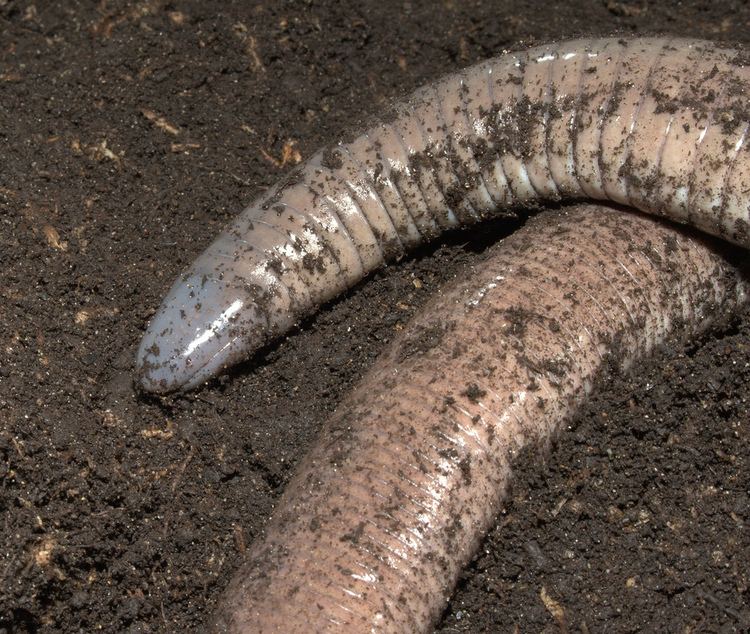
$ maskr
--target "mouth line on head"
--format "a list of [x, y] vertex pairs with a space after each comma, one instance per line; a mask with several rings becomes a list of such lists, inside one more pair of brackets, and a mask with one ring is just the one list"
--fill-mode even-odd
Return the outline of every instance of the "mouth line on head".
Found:
[[176, 390], [184, 391], [195, 387], [203, 381], [201, 380], [196, 381], [196, 376], [200, 373], [215, 360], [215, 359], [240, 338], [240, 336], [236, 335], [209, 357], [200, 365], [195, 367], [192, 371], [181, 384], [175, 387]]

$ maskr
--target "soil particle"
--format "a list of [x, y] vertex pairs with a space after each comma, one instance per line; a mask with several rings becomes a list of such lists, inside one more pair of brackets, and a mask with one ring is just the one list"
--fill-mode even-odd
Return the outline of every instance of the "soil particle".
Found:
[[[414, 87], [507, 49], [576, 36], [664, 32], [747, 43], [750, 8], [735, 2], [613, 3], [591, 0], [552, 6], [543, 1], [451, 2], [207, 2], [203, 0], [83, 2], [0, 0], [0, 135], [3, 159], [0, 174], [0, 485], [0, 632], [145, 632], [200, 631], [249, 543], [258, 535], [296, 465], [339, 400], [422, 303], [446, 281], [468, 273], [484, 247], [518, 224], [499, 221], [456, 234], [379, 273], [263, 353], [196, 393], [166, 398], [139, 397], [132, 389], [132, 359], [143, 328], [174, 278], [248, 201], [282, 178], [293, 187], [296, 163], [366, 122]], [[750, 388], [750, 315], [686, 349], [674, 345], [634, 376], [615, 377], [560, 437], [557, 449], [542, 461], [530, 456], [517, 460], [519, 483], [444, 614], [440, 632], [559, 631], [561, 609], [570, 631], [748, 631], [750, 497], [747, 401]], [[415, 343], [415, 349], [435, 343], [437, 335]]]

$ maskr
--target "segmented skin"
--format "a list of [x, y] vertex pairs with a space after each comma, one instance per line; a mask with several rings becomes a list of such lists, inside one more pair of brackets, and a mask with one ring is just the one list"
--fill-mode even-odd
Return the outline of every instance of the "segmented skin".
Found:
[[692, 336], [746, 299], [749, 288], [741, 276], [704, 243], [652, 218], [609, 208], [584, 206], [539, 216], [494, 248], [467, 278], [434, 298], [393, 342], [355, 389], [343, 401], [287, 487], [262, 537], [254, 542], [223, 599], [213, 631], [238, 633], [427, 633], [443, 609], [462, 567], [469, 561], [495, 517], [510, 480], [513, 460], [526, 444], [545, 444], [590, 390], [597, 373], [608, 360], [626, 364], [664, 339], [668, 333]]
[[488, 60], [421, 89], [363, 134], [320, 151], [242, 213], [177, 281], [148, 327], [136, 359], [140, 385], [147, 391], [164, 392], [195, 387], [287, 331], [294, 323], [377, 268], [451, 228], [507, 213], [519, 205], [570, 199], [610, 200], [685, 223], [748, 248], [748, 192], [750, 188], [747, 99], [750, 71], [745, 54], [704, 41], [646, 38], [581, 40], [552, 44]]

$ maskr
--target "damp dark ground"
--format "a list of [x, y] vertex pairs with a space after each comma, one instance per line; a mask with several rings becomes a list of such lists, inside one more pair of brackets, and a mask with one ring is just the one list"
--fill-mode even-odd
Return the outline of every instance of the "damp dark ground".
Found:
[[[741, 2], [516, 1], [206, 2], [202, 0], [125, 2], [0, 1], [0, 632], [200, 632], [248, 543], [258, 534], [290, 474], [324, 420], [389, 339], [440, 284], [460, 274], [482, 244], [502, 234], [499, 227], [459, 235], [375, 276], [263, 355], [198, 393], [160, 400], [137, 397], [131, 386], [132, 356], [143, 327], [172, 280], [236, 212], [298, 160], [421, 83], [511, 47], [584, 34], [663, 32], [734, 41], [750, 40], [750, 9]], [[505, 510], [465, 574], [439, 625], [441, 632], [750, 632], [749, 456], [750, 316], [746, 315], [688, 347], [671, 346], [630, 376], [612, 379], [563, 434], [555, 450], [544, 460], [529, 456]]]

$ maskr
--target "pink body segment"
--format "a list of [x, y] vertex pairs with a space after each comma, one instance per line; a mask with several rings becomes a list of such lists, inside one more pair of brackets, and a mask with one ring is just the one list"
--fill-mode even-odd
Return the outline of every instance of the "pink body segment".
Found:
[[745, 300], [747, 284], [723, 259], [701, 241], [648, 217], [606, 208], [583, 206], [540, 216], [494, 248], [467, 280], [451, 286], [424, 308], [390, 346], [333, 415], [282, 496], [262, 538], [254, 543], [222, 602], [214, 629], [235, 634], [279, 632], [413, 633], [429, 631], [444, 606], [462, 567], [468, 562], [499, 509], [512, 474], [513, 460], [526, 444], [545, 445], [588, 392], [607, 359], [626, 365], [671, 335], [693, 336]]

